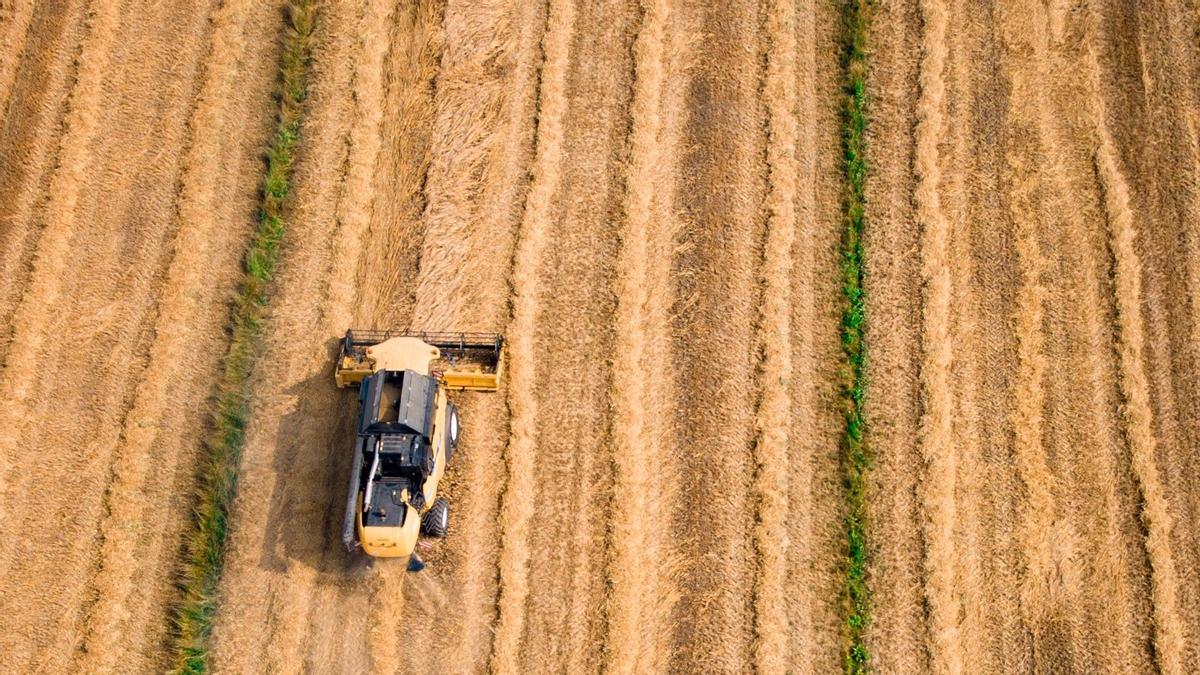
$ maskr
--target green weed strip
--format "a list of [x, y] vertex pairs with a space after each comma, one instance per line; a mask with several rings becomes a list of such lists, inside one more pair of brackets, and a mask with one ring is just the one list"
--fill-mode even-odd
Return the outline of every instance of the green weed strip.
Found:
[[844, 356], [841, 398], [846, 428], [843, 443], [846, 497], [846, 552], [843, 609], [845, 624], [844, 670], [848, 673], [862, 673], [870, 671], [870, 657], [864, 637], [871, 620], [870, 594], [867, 581], [868, 552], [867, 495], [867, 477], [872, 461], [871, 453], [865, 438], [866, 424], [863, 412], [866, 389], [867, 350], [864, 340], [865, 309], [863, 232], [865, 227], [864, 186], [868, 169], [865, 156], [865, 135], [868, 122], [866, 84], [868, 68], [866, 46], [872, 0], [848, 0], [843, 4], [844, 36], [845, 107], [842, 120], [842, 138], [845, 164], [844, 225], [841, 258], [841, 268], [844, 299], [841, 328], [841, 340]]
[[316, 0], [298, 0], [287, 8], [287, 21], [280, 66], [277, 125], [267, 153], [259, 219], [244, 260], [244, 273], [231, 314], [231, 342], [223, 363], [216, 408], [209, 425], [210, 432], [204, 443], [192, 524], [185, 536], [183, 567], [179, 584], [182, 597], [174, 609], [173, 671], [180, 673], [203, 673], [207, 671], [207, 645], [217, 608], [217, 586], [222, 570], [230, 513], [237, 487], [238, 469], [249, 409], [249, 378], [260, 349], [263, 317], [268, 299], [267, 289], [273, 275], [286, 226], [284, 211], [289, 195], [289, 183], [294, 154], [300, 139], [302, 109], [306, 94]]

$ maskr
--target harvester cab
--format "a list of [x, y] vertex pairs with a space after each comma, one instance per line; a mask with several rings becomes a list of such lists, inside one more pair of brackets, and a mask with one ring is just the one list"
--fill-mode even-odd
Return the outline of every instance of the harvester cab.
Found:
[[415, 550], [419, 537], [443, 538], [448, 526], [448, 502], [437, 494], [438, 484], [458, 444], [460, 426], [457, 408], [449, 399], [449, 391], [497, 391], [500, 382], [502, 337], [486, 333], [406, 332], [349, 330], [342, 341], [334, 378], [338, 388], [357, 387], [360, 409], [348, 487], [342, 539], [349, 550], [361, 549], [370, 556], [408, 558], [410, 572], [424, 568]]

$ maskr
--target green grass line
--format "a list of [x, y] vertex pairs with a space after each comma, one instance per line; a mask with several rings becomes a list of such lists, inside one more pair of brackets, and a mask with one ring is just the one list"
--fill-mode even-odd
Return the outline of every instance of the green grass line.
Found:
[[259, 220], [244, 259], [244, 273], [231, 313], [231, 340], [223, 364], [216, 409], [209, 423], [210, 432], [204, 443], [192, 523], [185, 537], [183, 567], [179, 584], [182, 597], [173, 609], [174, 632], [172, 650], [173, 671], [180, 673], [203, 673], [207, 671], [208, 642], [218, 605], [217, 586], [222, 571], [230, 513], [237, 485], [238, 470], [249, 410], [250, 376], [260, 351], [262, 320], [268, 298], [268, 290], [286, 228], [284, 211], [289, 195], [292, 160], [300, 139], [303, 103], [306, 94], [316, 0], [298, 0], [288, 7], [286, 32], [280, 64], [277, 125], [268, 150], [262, 190]]
[[845, 179], [841, 269], [844, 298], [841, 326], [841, 339], [843, 354], [841, 399], [846, 428], [842, 443], [846, 502], [846, 550], [843, 608], [845, 623], [844, 669], [848, 673], [870, 672], [870, 656], [864, 637], [871, 620], [871, 600], [867, 577], [868, 558], [867, 479], [873, 457], [866, 439], [866, 423], [863, 412], [866, 390], [867, 351], [864, 336], [865, 307], [863, 234], [866, 224], [864, 187], [868, 170], [865, 152], [865, 137], [868, 120], [868, 102], [866, 83], [868, 69], [866, 45], [872, 0], [847, 0], [843, 3], [844, 37], [843, 57], [845, 105], [842, 118], [842, 137]]

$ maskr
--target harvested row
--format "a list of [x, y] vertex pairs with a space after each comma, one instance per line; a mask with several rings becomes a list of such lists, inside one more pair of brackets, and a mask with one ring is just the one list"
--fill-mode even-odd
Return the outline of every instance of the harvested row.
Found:
[[[1141, 261], [1161, 254], [1165, 241], [1181, 242], [1175, 260], [1186, 260], [1181, 236], [1138, 230], [1151, 227], [1134, 206], [1142, 178], [1119, 145], [1111, 121], [1136, 119], [1140, 108], [1105, 114], [1108, 105], [1132, 106], [1120, 89], [1144, 77], [1142, 66], [1125, 51], [1136, 39], [1106, 37], [1105, 31], [1130, 28], [1124, 8], [1101, 4], [1090, 17], [1031, 2], [982, 13], [957, 2], [942, 7], [927, 1], [882, 8], [876, 30], [874, 161], [868, 249], [872, 362], [870, 418], [880, 464], [875, 474], [875, 551], [872, 579], [879, 601], [870, 640], [878, 668], [953, 670], [1179, 670], [1187, 660], [1189, 628], [1181, 610], [1191, 587], [1175, 562], [1189, 547], [1171, 512], [1190, 509], [1187, 488], [1166, 478], [1162, 457], [1186, 464], [1177, 384], [1161, 360], [1192, 368], [1181, 334], [1167, 331], [1161, 278]], [[922, 224], [924, 275], [900, 253], [910, 246], [909, 217]], [[918, 578], [925, 584], [928, 620], [899, 598]], [[923, 410], [925, 443], [940, 439], [937, 450], [919, 457], [909, 438]], [[940, 471], [920, 502], [912, 502], [918, 476]], [[922, 362], [918, 390], [909, 364], [918, 349], [931, 356]], [[896, 289], [925, 289], [920, 308]], [[922, 62], [912, 61], [911, 40], [926, 40]], [[922, 70], [919, 89], [909, 85], [914, 67]], [[910, 216], [905, 198], [911, 188], [917, 212]], [[915, 153], [916, 175], [909, 173], [908, 147]], [[914, 320], [923, 337], [901, 327]], [[909, 534], [924, 523], [924, 538]]]
[[524, 636], [526, 603], [530, 592], [530, 537], [534, 525], [535, 493], [539, 470], [535, 459], [540, 411], [538, 396], [541, 354], [536, 348], [536, 330], [546, 289], [539, 274], [551, 242], [550, 228], [557, 215], [554, 206], [564, 159], [564, 119], [567, 109], [566, 81], [576, 12], [572, 0], [550, 3], [543, 53], [535, 160], [513, 262], [512, 279], [512, 317], [507, 330], [509, 371], [508, 392], [510, 437], [504, 454], [507, 472], [501, 506], [501, 544], [499, 567], [498, 619], [493, 644], [491, 669], [500, 673], [517, 672], [520, 644]]
[[527, 669], [549, 668], [574, 672], [599, 670], [604, 646], [605, 540], [614, 496], [612, 492], [611, 359], [616, 308], [614, 293], [623, 216], [626, 144], [633, 69], [632, 48], [639, 22], [632, 3], [617, 1], [578, 4], [565, 92], [564, 163], [554, 198], [551, 238], [554, 243], [539, 270], [545, 294], [535, 341], [538, 361], [552, 366], [541, 369], [536, 392], [542, 413], [537, 423], [535, 507], [536, 526], [528, 543], [531, 550], [530, 585], [520, 663]]
[[945, 67], [947, 47], [948, 8], [942, 0], [922, 0], [920, 9], [923, 23], [919, 97], [917, 101], [915, 139], [915, 191], [916, 217], [922, 233], [920, 255], [923, 286], [921, 383], [923, 410], [920, 426], [920, 447], [927, 469], [921, 481], [925, 550], [925, 599], [930, 615], [932, 665], [936, 671], [960, 672], [964, 666], [958, 638], [959, 599], [953, 590], [957, 548], [954, 543], [955, 511], [956, 450], [951, 439], [953, 408], [950, 376], [954, 358], [950, 327], [952, 284], [949, 246], [952, 229], [942, 209], [939, 147], [945, 133]]
[[870, 394], [866, 402], [866, 416], [870, 423], [870, 441], [876, 460], [870, 475], [869, 519], [873, 544], [869, 584], [874, 602], [868, 644], [874, 667], [884, 672], [922, 672], [930, 670], [922, 583], [923, 548], [921, 504], [917, 492], [922, 460], [916, 439], [919, 432], [921, 338], [920, 267], [912, 262], [912, 252], [920, 248], [920, 231], [913, 226], [913, 142], [917, 88], [910, 85], [917, 79], [921, 19], [915, 2], [879, 3], [872, 18], [869, 42], [872, 47], [868, 85], [871, 96], [871, 123], [868, 129], [868, 157], [871, 173], [867, 178], [866, 280]]
[[[1152, 432], [1157, 448], [1155, 459], [1170, 523], [1170, 554], [1175, 573], [1177, 611], [1183, 643], [1178, 659], [1185, 667], [1200, 658], [1200, 642], [1194, 620], [1200, 610], [1200, 548], [1194, 523], [1200, 508], [1200, 495], [1188, 476], [1198, 468], [1196, 451], [1200, 420], [1200, 399], [1194, 385], [1200, 366], [1196, 340], [1197, 318], [1195, 314], [1200, 267], [1196, 244], [1200, 211], [1200, 162], [1194, 118], [1198, 74], [1193, 44], [1198, 16], [1182, 3], [1167, 3], [1159, 11], [1108, 4], [1087, 28], [1096, 31], [1094, 74], [1104, 88], [1127, 87], [1139, 94], [1101, 101], [1107, 114], [1103, 119], [1120, 176], [1127, 185], [1134, 232], [1133, 248], [1141, 270], [1141, 315], [1144, 332], [1142, 358], [1147, 380]], [[1160, 631], [1160, 640], [1169, 639], [1169, 631]]]
[[[353, 417], [354, 397], [335, 391], [328, 373], [330, 339], [352, 324], [494, 330], [504, 306], [507, 270], [504, 239], [513, 243], [517, 223], [498, 217], [500, 201], [521, 198], [523, 140], [529, 136], [536, 80], [520, 79], [536, 71], [538, 23], [501, 4], [423, 2], [393, 9], [386, 5], [330, 9], [322, 20], [305, 155], [298, 164], [296, 222], [313, 223], [286, 253], [259, 400], [248, 440], [238, 520], [214, 643], [218, 667], [234, 670], [265, 661], [285, 670], [300, 663], [381, 671], [420, 668], [470, 669], [481, 666], [489, 645], [479, 637], [494, 617], [494, 564], [499, 535], [496, 517], [498, 460], [504, 416], [483, 397], [461, 396], [465, 451], [457, 455], [448, 480], [456, 531], [473, 525], [474, 537], [450, 540], [444, 547], [424, 552], [430, 570], [414, 579], [388, 560], [373, 565], [341, 551], [341, 503]], [[415, 274], [390, 267], [401, 255], [421, 266]], [[396, 26], [386, 34], [364, 39], [367, 26]], [[457, 472], [489, 471], [461, 487]], [[379, 10], [394, 11], [393, 21], [379, 21]], [[493, 182], [472, 183], [481, 174]]]
[[1103, 17], [1092, 15], [1084, 29], [1085, 40], [1091, 38], [1091, 50], [1084, 59], [1090, 75], [1089, 111], [1096, 128], [1096, 168], [1104, 200], [1110, 251], [1114, 265], [1121, 386], [1125, 404], [1123, 418], [1131, 460], [1143, 501], [1142, 516], [1146, 533], [1146, 547], [1151, 569], [1154, 624], [1154, 648], [1157, 665], [1166, 673], [1184, 673], [1184, 628], [1178, 605], [1179, 583], [1173, 549], [1173, 517], [1158, 466], [1158, 447], [1146, 363], [1146, 328], [1143, 310], [1143, 276], [1140, 255], [1136, 248], [1137, 231], [1127, 183], [1108, 124], [1106, 104], [1102, 92], [1105, 82], [1095, 43], [1095, 24]]
[[758, 523], [754, 533], [755, 553], [761, 564], [754, 588], [754, 665], [761, 673], [785, 669], [788, 645], [787, 562], [790, 547], [787, 533], [790, 427], [805, 429], [811, 417], [792, 421], [791, 382], [794, 370], [792, 355], [791, 291], [796, 233], [798, 124], [796, 118], [796, 7], [789, 2], [768, 7], [765, 30], [768, 42], [763, 94], [767, 104], [768, 138], [766, 153], [768, 175], [767, 226], [761, 275], [763, 298], [759, 314], [761, 360], [759, 378], [760, 396], [755, 422], [755, 466], [754, 493]]
[[[164, 589], [147, 588], [140, 583], [147, 560], [160, 570], [171, 569], [175, 561], [178, 536], [174, 528], [160, 528], [162, 503], [180, 507], [175, 484], [157, 479], [162, 475], [195, 473], [188, 460], [191, 439], [201, 436], [203, 420], [189, 408], [180, 408], [177, 387], [193, 393], [198, 400], [212, 385], [211, 364], [225, 351], [219, 339], [199, 340], [191, 333], [196, 326], [215, 327], [228, 320], [229, 284], [212, 284], [242, 253], [246, 240], [245, 219], [252, 206], [243, 199], [228, 201], [227, 195], [240, 192], [256, 168], [252, 151], [248, 153], [244, 139], [261, 137], [264, 129], [262, 99], [239, 105], [238, 89], [268, 90], [271, 82], [274, 37], [279, 25], [278, 15], [248, 2], [233, 2], [219, 8], [211, 17], [213, 31], [201, 88], [189, 125], [192, 141], [182, 162], [173, 257], [159, 302], [148, 362], [113, 455], [112, 475], [99, 532], [103, 541], [90, 591], [95, 600], [87, 617], [82, 670], [93, 672], [115, 670], [131, 647], [124, 636], [143, 636], [139, 651], [152, 651], [161, 635], [162, 618], [154, 613], [174, 598]], [[243, 73], [241, 64], [251, 57], [256, 67]], [[214, 219], [241, 227], [212, 228]]]
[[[186, 522], [203, 410], [216, 378], [229, 301], [254, 213], [259, 144], [269, 121], [278, 8], [269, 4], [212, 14], [212, 6], [183, 2], [125, 8], [118, 3], [94, 2], [86, 14], [77, 3], [39, 3], [28, 21], [30, 47], [21, 55], [4, 118], [5, 143], [30, 163], [4, 165], [4, 202], [6, 206], [5, 267], [15, 281], [4, 329], [12, 337], [0, 383], [8, 403], [0, 450], [7, 475], [3, 506], [7, 536], [0, 565], [4, 568], [5, 663], [16, 669], [87, 670], [116, 666], [145, 670], [161, 669], [180, 534]], [[213, 153], [223, 172], [218, 177], [197, 153]], [[169, 71], [153, 66], [167, 59], [179, 65]], [[234, 88], [249, 92], [231, 100]]]
[[[800, 3], [796, 26], [796, 105], [787, 107], [797, 122], [795, 217], [796, 238], [793, 246], [790, 280], [790, 345], [793, 374], [791, 382], [787, 475], [786, 568], [787, 628], [786, 669], [791, 672], [830, 672], [841, 666], [845, 620], [843, 591], [846, 569], [845, 509], [847, 496], [841, 442], [846, 430], [843, 412], [838, 403], [838, 388], [843, 380], [842, 317], [843, 280], [840, 247], [845, 226], [844, 149], [841, 134], [844, 94], [842, 8], [826, 3]], [[762, 286], [763, 302], [769, 297], [767, 287]], [[758, 396], [768, 395], [765, 381]], [[757, 639], [766, 639], [767, 632], [759, 632]]]
[[675, 187], [669, 182], [677, 166], [676, 143], [680, 142], [678, 76], [682, 49], [676, 4], [668, 0], [652, 0], [643, 5], [641, 21], [633, 48], [633, 93], [630, 105], [629, 159], [625, 178], [624, 227], [621, 235], [615, 291], [617, 300], [612, 382], [613, 418], [621, 422], [613, 427], [613, 491], [621, 506], [612, 510], [606, 538], [610, 547], [605, 574], [610, 584], [605, 609], [604, 663], [607, 670], [624, 673], [666, 669], [672, 610], [677, 593], [674, 568], [660, 523], [668, 522], [677, 484], [677, 470], [670, 453], [671, 431], [666, 420], [674, 387], [669, 378], [667, 314], [669, 310], [668, 263], [675, 230]]

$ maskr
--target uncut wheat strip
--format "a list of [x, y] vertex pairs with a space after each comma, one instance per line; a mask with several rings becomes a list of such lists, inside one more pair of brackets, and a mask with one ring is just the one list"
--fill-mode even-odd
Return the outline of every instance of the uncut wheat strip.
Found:
[[[153, 449], [162, 420], [176, 404], [167, 391], [185, 376], [191, 344], [188, 328], [202, 310], [200, 294], [177, 292], [166, 295], [160, 309], [147, 374], [140, 385], [130, 415], [126, 416], [122, 444], [117, 451], [103, 519], [100, 525], [101, 547], [97, 573], [90, 585], [96, 600], [89, 613], [80, 670], [87, 672], [115, 671], [125, 647], [121, 639], [130, 619], [128, 605], [140, 567], [135, 557], [138, 543], [144, 535], [145, 483], [151, 476]], [[211, 218], [217, 183], [224, 169], [222, 163], [223, 123], [244, 48], [244, 22], [252, 4], [244, 0], [222, 6], [213, 16], [212, 56], [189, 130], [192, 141], [185, 160], [178, 214], [180, 223], [173, 248], [177, 252], [168, 275], [167, 289], [192, 289], [205, 285], [215, 264], [212, 256], [221, 254], [211, 233]], [[157, 470], [171, 473], [169, 465], [155, 464]]]
[[1117, 150], [1108, 128], [1106, 106], [1103, 96], [1103, 71], [1096, 51], [1099, 38], [1095, 27], [1101, 18], [1092, 14], [1086, 19], [1085, 42], [1090, 46], [1084, 60], [1091, 85], [1088, 103], [1095, 126], [1096, 141], [1095, 162], [1103, 194], [1109, 232], [1110, 251], [1114, 261], [1122, 391], [1125, 398], [1124, 419], [1133, 467], [1141, 490], [1143, 501], [1142, 517], [1146, 527], [1146, 545], [1151, 564], [1155, 651], [1159, 666], [1166, 673], [1185, 673], [1184, 654], [1185, 645], [1184, 628], [1179, 612], [1179, 583], [1171, 546], [1172, 519], [1156, 460], [1157, 444], [1154, 434], [1148, 379], [1146, 374], [1141, 262], [1136, 248], [1137, 226], [1130, 203], [1129, 188], [1120, 167]]
[[[413, 325], [434, 329], [465, 320], [482, 330], [493, 330], [503, 320], [510, 270], [495, 271], [496, 258], [509, 264], [528, 184], [537, 121], [535, 113], [540, 85], [541, 45], [550, 0], [514, 3], [510, 0], [450, 0], [445, 13], [446, 43], [435, 95], [436, 115], [431, 163], [427, 180], [427, 236], [421, 251], [416, 296], [418, 300]], [[459, 273], [463, 259], [480, 259], [471, 276]], [[473, 288], [464, 282], [474, 279], [484, 288]]]
[[5, 120], [7, 116], [8, 106], [19, 68], [20, 62], [25, 52], [29, 28], [36, 4], [35, 0], [11, 0], [0, 5], [0, 120]]
[[510, 439], [504, 454], [507, 474], [501, 505], [501, 548], [499, 564], [498, 622], [493, 643], [491, 670], [497, 673], [515, 673], [521, 670], [519, 660], [529, 588], [530, 539], [537, 480], [536, 472], [538, 405], [538, 350], [535, 343], [543, 298], [542, 269], [553, 221], [556, 216], [555, 197], [560, 185], [563, 160], [564, 120], [569, 102], [566, 86], [576, 11], [574, 0], [553, 0], [550, 4], [548, 21], [543, 43], [544, 61], [542, 72], [535, 159], [532, 170], [532, 183], [525, 205], [512, 271], [513, 315], [506, 334], [509, 346], [509, 383]]
[[[59, 306], [62, 284], [67, 277], [71, 241], [76, 227], [76, 211], [85, 180], [90, 169], [91, 145], [100, 127], [103, 88], [120, 18], [121, 0], [100, 0], [91, 7], [87, 20], [88, 30], [80, 54], [76, 82], [68, 104], [57, 165], [50, 185], [44, 228], [32, 260], [32, 271], [28, 288], [13, 316], [14, 335], [4, 371], [0, 375], [0, 399], [6, 402], [0, 410], [0, 511], [7, 511], [13, 496], [24, 492], [24, 481], [13, 479], [12, 472], [24, 453], [19, 446], [27, 421], [27, 402], [38, 388], [45, 348], [54, 341], [53, 330]], [[0, 569], [7, 570], [19, 537], [9, 529], [20, 524], [13, 519], [6, 519], [0, 527]]]
[[766, 14], [767, 58], [764, 95], [768, 116], [767, 162], [768, 166], [767, 233], [761, 273], [762, 295], [759, 320], [759, 386], [761, 394], [755, 422], [756, 429], [754, 490], [758, 517], [754, 538], [759, 568], [754, 589], [755, 667], [760, 672], [778, 672], [786, 668], [790, 630], [785, 590], [787, 581], [789, 492], [788, 474], [791, 426], [798, 423], [791, 418], [792, 365], [791, 281], [796, 235], [797, 149], [798, 127], [796, 116], [796, 4], [780, 0], [771, 3]]
[[[382, 114], [382, 145], [372, 183], [375, 199], [359, 265], [366, 271], [357, 298], [363, 318], [355, 320], [358, 325], [405, 326], [411, 317], [417, 257], [425, 236], [422, 214], [425, 207], [423, 190], [429, 165], [434, 87], [443, 46], [442, 19], [443, 3], [439, 0], [420, 0], [396, 9], [385, 68], [385, 99]], [[402, 617], [415, 588], [406, 582], [424, 578], [390, 579], [405, 576], [404, 565], [373, 566], [359, 583], [328, 583], [330, 576], [321, 579], [310, 606], [309, 631], [327, 638], [313, 641], [306, 661], [318, 669], [335, 667], [355, 671], [369, 670], [370, 651], [346, 636], [359, 632], [372, 615]], [[367, 629], [378, 654], [399, 653], [401, 660], [387, 665], [393, 672], [407, 669], [425, 673], [437, 670], [434, 664], [417, 660], [432, 659], [442, 653], [436, 639], [447, 631], [444, 622], [399, 622], [393, 625], [370, 625]], [[327, 546], [320, 555], [319, 569], [351, 572], [339, 546]], [[341, 488], [341, 477], [348, 469], [349, 457], [336, 455], [330, 469], [335, 484], [326, 485], [327, 495]], [[323, 515], [323, 531], [328, 532], [337, 528], [342, 514], [331, 505]], [[408, 651], [391, 642], [429, 644], [429, 649]], [[347, 622], [347, 614], [358, 620]]]

